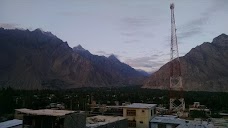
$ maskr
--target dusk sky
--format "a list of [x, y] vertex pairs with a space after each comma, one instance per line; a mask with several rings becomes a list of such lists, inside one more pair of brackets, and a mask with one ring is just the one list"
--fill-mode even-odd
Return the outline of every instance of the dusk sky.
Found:
[[95, 54], [108, 56], [113, 53], [115, 55], [122, 61], [137, 69], [142, 69], [148, 71], [156, 71], [164, 64], [170, 60], [170, 10], [169, 6], [171, 2], [175, 2], [175, 15], [180, 56], [185, 55], [192, 48], [205, 42], [211, 42], [213, 38], [223, 33], [228, 34], [228, 0], [0, 0], [0, 27], [11, 29], [14, 28], [20, 28], [33, 30], [37, 28], [40, 28], [45, 31], [49, 31], [64, 41], [67, 41], [71, 48], [80, 44], [86, 49]]

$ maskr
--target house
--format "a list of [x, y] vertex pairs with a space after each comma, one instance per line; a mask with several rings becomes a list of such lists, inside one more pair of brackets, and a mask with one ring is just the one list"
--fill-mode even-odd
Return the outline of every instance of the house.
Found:
[[211, 113], [210, 109], [208, 109], [205, 105], [201, 105], [200, 102], [194, 102], [194, 104], [193, 105], [189, 105], [189, 110], [190, 116], [194, 116], [192, 115], [197, 112], [199, 114], [197, 115], [206, 116], [211, 115]]
[[65, 110], [59, 110], [47, 109], [43, 109], [35, 110], [29, 109], [23, 108], [25, 109], [15, 109], [15, 118], [20, 119], [24, 120], [23, 121], [22, 127], [44, 128], [54, 128], [58, 127], [59, 128], [76, 128], [74, 127], [81, 128], [85, 128], [86, 126], [86, 117], [84, 113], [85, 112], [80, 112]]
[[149, 128], [149, 122], [156, 114], [156, 104], [150, 104], [138, 103], [134, 103], [129, 105], [123, 106], [123, 117], [127, 118], [128, 120], [128, 128]]
[[180, 124], [178, 127], [175, 128], [218, 128], [216, 127], [215, 127], [213, 123], [211, 122], [206, 121], [202, 121], [201, 119], [197, 120], [192, 120], [194, 121], [190, 120], [186, 120], [185, 123]]
[[177, 118], [177, 116], [169, 115], [160, 115], [162, 116], [157, 116], [153, 118], [150, 122], [150, 128], [214, 128], [214, 126], [213, 122], [207, 121], [203, 121], [202, 119], [188, 120]]
[[162, 116], [157, 116], [153, 118], [150, 122], [150, 128], [175, 128], [181, 124], [185, 123], [185, 120], [177, 118], [177, 116], [167, 115], [160, 115]]

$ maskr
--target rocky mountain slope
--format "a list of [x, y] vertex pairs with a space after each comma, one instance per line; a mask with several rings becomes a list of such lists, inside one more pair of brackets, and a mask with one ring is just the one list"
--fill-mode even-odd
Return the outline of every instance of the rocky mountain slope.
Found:
[[[42, 89], [46, 88], [53, 89], [69, 88], [84, 87], [93, 86], [91, 87], [116, 86], [120, 86], [125, 85], [134, 84], [141, 81], [133, 81], [137, 78], [141, 79], [143, 75], [139, 73], [129, 66], [120, 62], [117, 58], [112, 61], [113, 57], [108, 58], [102, 57], [98, 58], [104, 58], [105, 62], [100, 62], [103, 59], [96, 60], [96, 57], [88, 52], [88, 58], [85, 53], [85, 55], [80, 53], [74, 47], [74, 50], [68, 46], [67, 42], [64, 42], [51, 33], [49, 32], [44, 32], [39, 29], [33, 31], [25, 30], [7, 30], [0, 27], [0, 61], [1, 59], [0, 68], [0, 87], [10, 86], [14, 88], [25, 89]], [[125, 68], [120, 69], [115, 66], [120, 64], [125, 65]], [[108, 69], [103, 69], [97, 66], [101, 63], [103, 67]], [[93, 56], [90, 59], [89, 56]], [[130, 73], [127, 73], [129, 69]]]
[[[91, 62], [94, 66], [100, 70], [104, 70], [104, 72], [111, 72], [116, 75], [119, 76], [121, 76], [121, 78], [125, 78], [129, 79], [134, 78], [139, 78], [143, 76], [148, 76], [148, 75], [142, 72], [138, 71], [126, 64], [119, 61], [117, 57], [114, 55], [113, 54], [108, 57], [95, 55], [91, 54], [88, 50], [85, 50], [81, 45], [77, 45], [79, 46], [73, 48], [74, 52], [78, 54], [84, 58], [85, 58]], [[134, 81], [133, 83], [135, 83]]]
[[[184, 56], [180, 58], [183, 81], [184, 90], [203, 91], [228, 91], [228, 35], [222, 34], [217, 37], [213, 39], [212, 43], [206, 42], [190, 50], [191, 51]], [[143, 87], [145, 88], [162, 89], [168, 89], [169, 85], [169, 63], [168, 63], [163, 66], [149, 78], [146, 82]]]

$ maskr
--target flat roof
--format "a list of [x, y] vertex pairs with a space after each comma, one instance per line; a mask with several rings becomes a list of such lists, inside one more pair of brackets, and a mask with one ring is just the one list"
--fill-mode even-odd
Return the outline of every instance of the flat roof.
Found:
[[64, 115], [76, 112], [77, 111], [63, 110], [59, 110], [47, 109], [43, 109], [35, 110], [23, 108], [24, 109], [15, 109], [16, 111], [27, 114], [36, 115], [52, 116], [64, 116]]
[[122, 107], [125, 108], [152, 108], [157, 106], [157, 104], [152, 104], [138, 103], [132, 103], [134, 104], [127, 105]]
[[111, 123], [122, 120], [126, 119], [125, 117], [117, 116], [105, 116], [97, 115], [99, 116], [87, 117], [86, 120], [86, 127], [89, 128], [95, 128], [102, 125], [107, 125], [105, 124]]
[[200, 123], [196, 121], [189, 121], [188, 123], [184, 123], [179, 125], [177, 128], [215, 128], [213, 124], [211, 123], [209, 123], [205, 121], [203, 121]]
[[22, 125], [22, 120], [14, 119], [12, 120], [10, 120], [3, 122], [0, 123], [0, 128], [7, 128], [17, 126]]
[[222, 118], [211, 118], [212, 121], [215, 127], [223, 128], [227, 128], [228, 126], [228, 119]]
[[163, 115], [165, 116], [156, 116], [149, 122], [153, 123], [157, 123], [172, 124], [180, 124], [185, 123], [185, 120], [177, 118], [177, 116], [167, 115]]

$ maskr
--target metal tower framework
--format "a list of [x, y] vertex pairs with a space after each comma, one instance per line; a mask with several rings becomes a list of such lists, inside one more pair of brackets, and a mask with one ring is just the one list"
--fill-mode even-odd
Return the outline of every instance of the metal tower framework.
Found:
[[183, 91], [182, 80], [180, 63], [179, 56], [177, 40], [176, 31], [178, 29], [176, 29], [174, 13], [174, 4], [172, 3], [170, 4], [171, 14], [171, 46], [170, 53], [171, 51], [170, 58], [170, 104], [169, 108], [171, 112], [175, 112], [180, 113], [184, 111], [185, 109], [185, 102], [183, 96]]

